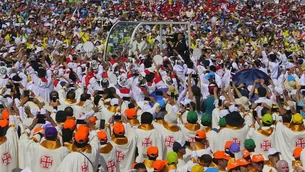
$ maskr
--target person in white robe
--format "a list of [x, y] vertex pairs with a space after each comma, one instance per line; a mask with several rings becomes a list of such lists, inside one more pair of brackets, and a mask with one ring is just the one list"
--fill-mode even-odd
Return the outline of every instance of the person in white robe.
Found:
[[136, 162], [141, 162], [145, 159], [147, 159], [147, 157], [146, 152], [148, 147], [154, 145], [158, 147], [159, 149], [159, 153], [158, 157], [159, 159], [163, 159], [165, 155], [164, 153], [165, 147], [164, 143], [164, 139], [161, 133], [156, 129], [154, 127], [152, 123], [153, 122], [153, 118], [152, 114], [148, 112], [144, 112], [141, 117], [141, 125], [137, 126], [139, 127], [135, 129], [135, 134], [137, 137], [137, 143], [138, 153], [139, 153], [137, 157]]
[[115, 123], [113, 126], [113, 134], [111, 137], [111, 144], [112, 144], [116, 147], [117, 151], [116, 153], [117, 161], [118, 165], [119, 163], [119, 172], [123, 172], [128, 171], [131, 167], [135, 160], [136, 144], [136, 138], [134, 134], [135, 133], [130, 134], [126, 134], [126, 137], [125, 134], [125, 129], [123, 124], [121, 123]]
[[13, 121], [17, 120], [14, 116], [10, 115], [9, 120], [5, 119], [1, 119], [0, 122], [0, 154], [1, 158], [0, 167], [0, 171], [11, 171], [15, 168], [18, 167], [18, 151], [17, 153], [18, 147], [18, 137], [17, 132], [15, 126], [15, 122]]
[[116, 154], [117, 154], [117, 150], [114, 145], [109, 142], [108, 141], [107, 135], [105, 131], [101, 131], [97, 133], [98, 138], [101, 144], [99, 154], [100, 152], [99, 161], [99, 169], [98, 167], [99, 172], [103, 172], [106, 171], [111, 172], [115, 172], [119, 171], [119, 163], [117, 163], [117, 159]]

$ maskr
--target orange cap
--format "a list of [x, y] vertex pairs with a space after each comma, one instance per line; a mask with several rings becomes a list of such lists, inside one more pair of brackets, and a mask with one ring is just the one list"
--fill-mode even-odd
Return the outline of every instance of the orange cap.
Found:
[[247, 161], [243, 158], [239, 158], [241, 159], [238, 159], [234, 162], [236, 162], [240, 165], [238, 166], [244, 166], [249, 164], [251, 163]]
[[90, 131], [90, 130], [87, 126], [83, 125], [81, 125], [79, 126], [77, 131], [85, 131], [88, 135]]
[[214, 155], [214, 159], [222, 159], [229, 160], [232, 158], [230, 156], [225, 153], [225, 151], [219, 151], [219, 150], [215, 152]]
[[126, 116], [130, 119], [134, 119], [136, 116], [136, 109], [134, 108], [129, 108], [131, 109], [126, 109], [125, 112]]
[[135, 169], [135, 164], [136, 166], [137, 162], [134, 162], [131, 167], [131, 169]]
[[102, 141], [106, 142], [107, 140], [107, 135], [105, 131], [101, 131], [97, 133], [98, 138], [101, 142]]
[[225, 145], [225, 149], [229, 149], [231, 145], [231, 144], [234, 142], [230, 140], [226, 142]]
[[8, 120], [9, 118], [9, 113], [7, 109], [3, 109], [2, 112], [2, 119], [4, 119]]
[[244, 149], [242, 152], [243, 154], [243, 158], [246, 158], [250, 156], [250, 152], [248, 150]]
[[293, 150], [293, 154], [294, 158], [299, 158], [303, 149], [304, 148], [298, 147], [297, 147]]
[[227, 171], [229, 171], [241, 165], [238, 164], [240, 163], [235, 162], [231, 162], [229, 163], [228, 163], [227, 167]]
[[147, 155], [151, 157], [157, 157], [158, 155], [158, 147], [154, 146], [150, 146], [147, 150]]
[[96, 120], [97, 120], [95, 116], [91, 116], [89, 119], [89, 120], [91, 123], [91, 124], [95, 125], [96, 124]]
[[83, 142], [87, 141], [88, 137], [88, 133], [84, 130], [80, 130], [76, 132], [74, 136], [76, 142]]
[[264, 161], [264, 157], [260, 154], [256, 154], [252, 156], [252, 162], [260, 162]]
[[33, 131], [33, 133], [34, 135], [39, 132], [43, 130], [44, 130], [44, 128], [38, 127], [39, 128], [35, 128]]
[[201, 139], [205, 139], [206, 138], [206, 134], [203, 130], [199, 130], [197, 131], [196, 132], [196, 136], [194, 137]]
[[115, 134], [122, 135], [125, 133], [125, 129], [123, 124], [119, 123], [115, 123], [113, 126], [113, 131]]
[[157, 160], [153, 163], [153, 167], [155, 171], [160, 172], [161, 172], [168, 163], [167, 161], [161, 160]]
[[74, 130], [76, 126], [76, 124], [75, 120], [72, 119], [68, 119], [64, 122], [63, 127], [65, 129], [67, 129]]
[[0, 120], [0, 127], [5, 128], [3, 127], [7, 127], [9, 123], [8, 120], [4, 119], [2, 120]]

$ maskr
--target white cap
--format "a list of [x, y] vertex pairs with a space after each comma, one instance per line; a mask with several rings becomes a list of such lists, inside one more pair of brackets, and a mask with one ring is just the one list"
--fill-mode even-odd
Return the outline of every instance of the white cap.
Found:
[[273, 155], [277, 153], [281, 153], [274, 148], [270, 148], [268, 151], [268, 156], [271, 155]]
[[110, 102], [111, 106], [118, 105], [119, 103], [119, 99], [117, 98], [112, 98]]

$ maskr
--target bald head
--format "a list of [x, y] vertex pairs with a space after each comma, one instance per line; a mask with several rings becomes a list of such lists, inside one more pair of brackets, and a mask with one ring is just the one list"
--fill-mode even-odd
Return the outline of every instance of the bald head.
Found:
[[287, 161], [283, 160], [279, 160], [276, 164], [277, 171], [280, 172], [289, 172], [289, 167]]

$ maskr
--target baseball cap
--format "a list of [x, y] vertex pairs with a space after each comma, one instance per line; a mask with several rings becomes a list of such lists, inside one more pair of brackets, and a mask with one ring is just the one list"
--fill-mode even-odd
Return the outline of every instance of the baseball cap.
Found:
[[167, 155], [167, 159], [166, 157], [168, 164], [177, 164], [178, 162], [178, 157], [176, 152], [169, 152]]
[[57, 137], [57, 133], [58, 133], [55, 127], [49, 127], [45, 129], [45, 137], [49, 137], [47, 138], [53, 137]]
[[301, 114], [297, 113], [293, 115], [292, 118], [292, 122], [295, 124], [302, 124], [303, 122], [303, 118]]
[[115, 123], [113, 126], [113, 132], [118, 135], [121, 135], [125, 134], [125, 129], [123, 124], [119, 123]]
[[263, 123], [267, 124], [268, 125], [274, 124], [273, 123], [273, 118], [271, 114], [266, 114], [264, 115], [263, 115], [261, 119], [262, 119]]
[[250, 156], [251, 155], [249, 151], [246, 149], [245, 148], [242, 152], [243, 156], [243, 158], [246, 158]]
[[196, 132], [196, 136], [195, 137], [199, 139], [205, 139], [206, 138], [206, 134], [203, 130], [199, 130], [197, 131]]
[[88, 133], [84, 130], [79, 130], [75, 133], [74, 137], [76, 142], [80, 143], [85, 142], [87, 141], [88, 137]]
[[236, 153], [240, 152], [240, 145], [236, 143], [232, 143], [230, 146], [229, 150], [231, 151], [229, 152]]
[[234, 142], [230, 140], [226, 142], [225, 145], [225, 149], [229, 149], [231, 144]]
[[195, 165], [191, 168], [191, 172], [203, 172], [204, 171], [204, 167], [200, 165]]
[[244, 147], [247, 149], [255, 149], [256, 147], [255, 143], [253, 139], [246, 139], [244, 142]]
[[105, 131], [101, 131], [97, 133], [98, 139], [101, 141], [107, 142], [108, 138], [107, 140], [107, 135]]
[[205, 114], [203, 116], [202, 114], [201, 123], [204, 125], [209, 125], [211, 123], [212, 119], [211, 115]]
[[75, 120], [72, 119], [68, 119], [64, 122], [63, 127], [65, 129], [67, 129], [74, 130], [76, 126], [76, 124]]
[[83, 131], [87, 133], [88, 135], [90, 130], [87, 126], [83, 125], [80, 125], [77, 130], [78, 131]]
[[147, 150], [147, 155], [151, 157], [157, 157], [158, 155], [158, 147], [154, 146], [150, 146]]
[[257, 162], [255, 163], [260, 162], [264, 161], [264, 157], [260, 154], [257, 154], [253, 155], [251, 159], [252, 159], [252, 162]]
[[220, 118], [218, 123], [219, 123], [220, 128], [221, 127], [225, 127], [226, 126], [226, 122], [225, 118]]
[[126, 109], [125, 112], [126, 116], [130, 119], [131, 119], [135, 118], [136, 114], [136, 109], [134, 108], [129, 108], [131, 109]]
[[229, 162], [227, 166], [227, 171], [229, 171], [241, 165], [238, 164], [240, 163], [234, 162]]
[[8, 120], [9, 118], [9, 113], [7, 109], [3, 109], [2, 112], [2, 119], [4, 119]]
[[230, 156], [225, 153], [225, 151], [221, 151], [219, 150], [215, 152], [214, 155], [214, 159], [222, 159], [229, 160], [232, 158]]
[[274, 148], [270, 148], [268, 151], [268, 157], [269, 155], [273, 155], [281, 152], [278, 151]]
[[44, 130], [44, 128], [38, 127], [34, 129], [33, 132], [34, 135], [39, 132], [43, 130]]
[[247, 161], [243, 158], [240, 158], [235, 161], [236, 162], [241, 166], [244, 166], [249, 164], [251, 163]]
[[2, 120], [0, 120], [0, 127], [3, 128], [7, 126], [8, 126], [9, 123], [8, 120], [4, 119]]
[[194, 111], [189, 111], [187, 115], [187, 120], [192, 123], [196, 123], [198, 120], [198, 116], [196, 112]]
[[173, 146], [172, 148], [174, 152], [177, 152], [182, 148], [184, 147], [178, 142], [175, 142], [174, 141]]
[[300, 157], [301, 153], [303, 149], [304, 148], [298, 147], [296, 147], [293, 151], [293, 155], [295, 159]]
[[166, 160], [156, 160], [155, 162], [154, 160], [153, 167], [156, 172], [161, 172], [168, 163]]

